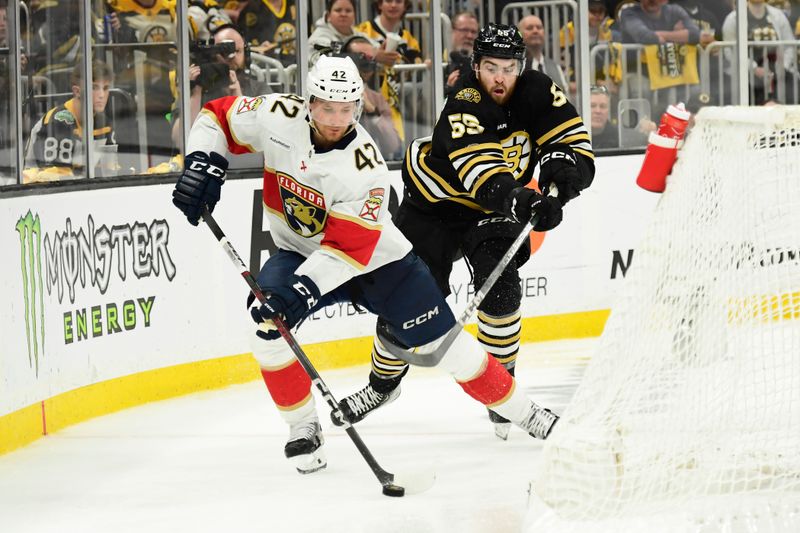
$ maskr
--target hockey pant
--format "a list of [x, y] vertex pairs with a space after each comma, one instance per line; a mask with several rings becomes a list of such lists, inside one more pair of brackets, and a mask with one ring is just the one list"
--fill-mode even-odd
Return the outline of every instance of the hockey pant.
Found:
[[[384, 266], [370, 273], [357, 277], [322, 297], [311, 313], [327, 305], [339, 302], [351, 302], [374, 313], [387, 324], [392, 335], [403, 344], [425, 350], [435, 348], [455, 323], [455, 318], [424, 263], [412, 253], [404, 258]], [[467, 393], [499, 414], [513, 421], [521, 420], [529, 405], [522, 392], [516, 390], [513, 377], [494, 358], [489, 357], [478, 342], [463, 330], [441, 361], [439, 367], [451, 374]], [[310, 381], [286, 342], [281, 339], [266, 341], [254, 335], [253, 352], [259, 364], [264, 381], [283, 418], [290, 424], [306, 417], [315, 407]], [[273, 284], [287, 280], [304, 258], [298, 254], [281, 250], [270, 257], [258, 276], [259, 285], [267, 292]]]

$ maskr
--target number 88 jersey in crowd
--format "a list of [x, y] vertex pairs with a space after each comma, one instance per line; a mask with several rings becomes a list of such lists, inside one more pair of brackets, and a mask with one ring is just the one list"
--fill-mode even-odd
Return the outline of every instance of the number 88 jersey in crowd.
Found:
[[554, 143], [568, 144], [577, 156], [580, 170], [590, 176], [594, 174], [594, 159], [589, 134], [581, 118], [561, 89], [547, 75], [529, 69], [519, 76], [509, 100], [500, 106], [483, 89], [474, 72], [464, 79], [463, 85], [447, 101], [436, 123], [432, 137], [418, 139], [409, 146], [402, 166], [407, 200], [423, 211], [434, 211], [445, 220], [473, 220], [482, 217], [491, 210], [479, 202], [481, 188], [487, 185], [493, 176], [508, 173], [521, 184], [529, 184], [537, 161], [537, 151]]
[[[83, 130], [74, 99], [70, 99], [63, 104], [51, 109], [34, 125], [26, 148], [24, 182], [57, 180], [71, 177], [82, 172], [85, 166], [85, 151], [82, 140]], [[105, 113], [95, 113], [93, 135], [95, 150], [95, 166], [100, 162], [103, 147], [117, 149], [113, 130], [106, 122]]]
[[207, 103], [190, 131], [187, 154], [195, 151], [239, 154], [257, 152], [264, 153], [263, 203], [269, 222], [271, 236], [278, 248], [297, 252], [307, 258], [295, 273], [311, 277], [323, 295], [355, 276], [367, 273], [405, 256], [412, 247], [393, 224], [388, 209], [390, 189], [389, 173], [374, 141], [359, 123], [338, 142], [328, 149], [319, 148], [312, 141], [310, 121], [304, 99], [292, 94], [271, 94], [257, 97], [225, 97]]

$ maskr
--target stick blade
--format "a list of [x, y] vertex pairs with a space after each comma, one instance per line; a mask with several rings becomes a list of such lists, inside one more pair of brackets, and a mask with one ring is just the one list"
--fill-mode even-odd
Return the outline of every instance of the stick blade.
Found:
[[393, 484], [403, 488], [406, 495], [420, 494], [432, 488], [435, 483], [436, 475], [434, 471], [421, 469], [419, 470], [413, 470], [400, 473], [394, 475]]

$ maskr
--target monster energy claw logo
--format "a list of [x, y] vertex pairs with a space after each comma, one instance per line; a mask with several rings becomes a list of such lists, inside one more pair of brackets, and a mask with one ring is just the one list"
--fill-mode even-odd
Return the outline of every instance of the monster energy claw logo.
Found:
[[39, 352], [44, 353], [44, 307], [41, 256], [42, 240], [40, 219], [38, 214], [34, 217], [29, 210], [26, 215], [18, 220], [16, 229], [20, 236], [20, 262], [23, 285], [26, 330], [29, 361], [31, 367], [35, 367], [37, 377], [39, 366]]

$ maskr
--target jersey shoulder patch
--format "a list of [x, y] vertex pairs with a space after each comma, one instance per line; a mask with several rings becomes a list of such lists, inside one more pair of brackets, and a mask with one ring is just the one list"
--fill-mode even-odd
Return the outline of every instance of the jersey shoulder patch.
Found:
[[66, 109], [62, 109], [53, 116], [53, 120], [58, 121], [64, 123], [68, 125], [73, 125], [76, 121], [74, 115], [70, 111]]
[[454, 99], [457, 100], [462, 100], [467, 102], [478, 103], [481, 101], [481, 96], [480, 92], [476, 89], [471, 87], [461, 89], [455, 96]]

